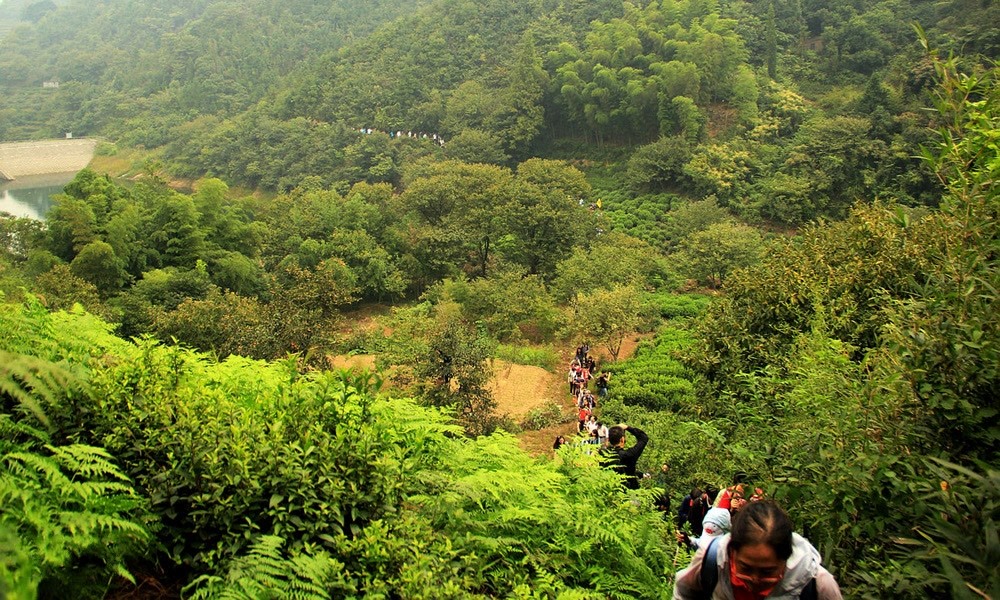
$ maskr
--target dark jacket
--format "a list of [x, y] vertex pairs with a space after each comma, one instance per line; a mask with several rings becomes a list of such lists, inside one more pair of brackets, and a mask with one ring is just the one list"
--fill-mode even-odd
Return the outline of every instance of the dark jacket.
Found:
[[698, 536], [702, 535], [704, 518], [710, 508], [705, 500], [699, 498], [700, 502], [696, 503], [689, 493], [682, 501], [677, 517], [677, 524], [679, 528], [683, 527], [686, 522], [690, 524], [693, 535]]
[[635, 442], [630, 448], [608, 447], [602, 451], [602, 466], [612, 468], [615, 472], [627, 476], [622, 485], [630, 489], [639, 489], [639, 480], [636, 470], [636, 464], [648, 441], [648, 436], [642, 430], [635, 427], [629, 426], [626, 432], [632, 434], [635, 438]]

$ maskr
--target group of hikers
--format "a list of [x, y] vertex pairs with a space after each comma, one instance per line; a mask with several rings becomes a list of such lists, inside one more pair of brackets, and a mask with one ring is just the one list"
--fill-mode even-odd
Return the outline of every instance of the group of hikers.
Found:
[[[819, 552], [803, 537], [793, 531], [793, 525], [787, 513], [775, 502], [765, 498], [762, 488], [754, 487], [747, 498], [748, 486], [743, 482], [744, 474], [737, 474], [732, 485], [721, 492], [713, 487], [695, 488], [684, 499], [676, 516], [678, 543], [695, 551], [691, 563], [676, 574], [673, 598], [680, 600], [718, 599], [724, 600], [800, 599], [805, 600], [840, 600], [842, 596], [837, 583], [831, 573], [822, 566]], [[683, 530], [690, 526], [690, 533]]]
[[[586, 342], [577, 348], [574, 357], [570, 365], [568, 376], [569, 391], [574, 400], [578, 413], [578, 433], [585, 434], [591, 443], [603, 446], [608, 443], [609, 430], [606, 425], [596, 420], [595, 411], [599, 397], [602, 401], [607, 396], [610, 373], [605, 371], [595, 378], [597, 368], [596, 359], [589, 354], [589, 344]], [[591, 379], [595, 380], [597, 396], [589, 389]], [[561, 440], [557, 438], [553, 448], [557, 448]]]
[[[796, 533], [789, 515], [775, 502], [766, 498], [762, 488], [748, 486], [745, 473], [733, 476], [732, 484], [721, 491], [713, 486], [696, 487], [683, 499], [675, 518], [677, 543], [694, 552], [690, 565], [675, 574], [674, 600], [795, 600], [842, 600], [837, 580], [821, 564], [820, 554], [808, 540]], [[621, 475], [624, 490], [639, 490], [641, 480], [650, 476], [638, 472], [637, 464], [649, 441], [647, 434], [637, 427], [624, 424], [607, 427], [595, 419], [596, 402], [587, 388], [596, 367], [586, 343], [577, 348], [569, 373], [570, 390], [580, 411], [580, 431], [588, 443], [600, 443], [601, 465]], [[655, 500], [656, 507], [669, 519], [670, 499], [666, 492]], [[598, 398], [606, 399], [608, 390], [606, 378], [598, 387]], [[657, 484], [665, 483], [669, 467], [664, 463]], [[564, 436], [558, 436], [553, 445], [557, 451], [565, 442]], [[591, 420], [597, 427], [588, 436]], [[635, 439], [628, 445], [628, 433]]]
[[380, 133], [388, 135], [392, 139], [403, 138], [432, 140], [440, 146], [443, 147], [445, 143], [444, 137], [436, 133], [417, 132], [397, 130], [398, 131], [384, 131], [367, 127], [360, 127], [357, 131], [363, 134], [369, 135], [375, 133]]

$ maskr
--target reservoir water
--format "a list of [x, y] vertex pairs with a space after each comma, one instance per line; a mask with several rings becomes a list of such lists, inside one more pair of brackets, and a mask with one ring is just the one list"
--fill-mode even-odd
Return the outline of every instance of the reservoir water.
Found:
[[29, 176], [20, 177], [13, 181], [0, 183], [0, 211], [20, 217], [27, 217], [39, 220], [44, 220], [46, 214], [53, 204], [51, 196], [62, 192], [64, 186], [72, 180], [76, 172]]

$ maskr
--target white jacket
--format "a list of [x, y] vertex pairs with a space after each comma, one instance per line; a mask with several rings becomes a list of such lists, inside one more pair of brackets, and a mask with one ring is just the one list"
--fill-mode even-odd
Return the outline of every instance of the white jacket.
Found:
[[[811, 579], [816, 578], [818, 600], [842, 600], [839, 587], [831, 574], [821, 566], [819, 553], [806, 539], [797, 534], [793, 534], [793, 552], [786, 562], [785, 574], [769, 595], [767, 600], [796, 600]], [[701, 589], [700, 576], [701, 568], [708, 543], [699, 548], [689, 566], [676, 574], [673, 600], [699, 600]], [[711, 600], [734, 600], [733, 591], [729, 576], [728, 549], [730, 535], [726, 534], [715, 543], [717, 560], [718, 580]]]

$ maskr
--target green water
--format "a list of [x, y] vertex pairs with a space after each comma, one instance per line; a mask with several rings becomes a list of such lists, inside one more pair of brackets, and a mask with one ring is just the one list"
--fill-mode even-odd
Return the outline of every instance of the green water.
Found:
[[62, 174], [22, 177], [12, 182], [0, 183], [0, 211], [16, 216], [43, 220], [53, 204], [51, 196], [62, 192], [64, 186], [74, 177], [76, 173], [64, 173]]

